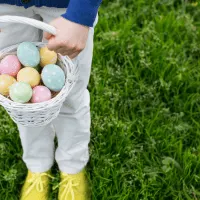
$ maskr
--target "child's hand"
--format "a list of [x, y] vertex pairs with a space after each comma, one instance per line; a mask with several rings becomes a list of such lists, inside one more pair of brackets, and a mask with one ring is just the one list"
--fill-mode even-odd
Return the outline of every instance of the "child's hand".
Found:
[[50, 23], [53, 26], [57, 29], [57, 32], [56, 36], [54, 36], [48, 33], [44, 33], [44, 37], [48, 40], [48, 46], [49, 50], [52, 50], [63, 55], [67, 55], [68, 56], [72, 59], [74, 58], [85, 48], [88, 36], [89, 29], [90, 28], [85, 26], [72, 22], [61, 17], [56, 19]]

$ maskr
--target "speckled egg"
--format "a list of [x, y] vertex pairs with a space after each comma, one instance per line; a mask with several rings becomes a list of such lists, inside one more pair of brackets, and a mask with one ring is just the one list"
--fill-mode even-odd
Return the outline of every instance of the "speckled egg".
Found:
[[49, 88], [51, 90], [55, 92], [59, 92], [63, 87], [65, 83], [65, 75], [63, 71], [59, 66], [53, 64], [49, 64], [51, 65], [48, 65], [43, 68], [41, 76], [42, 76], [42, 80], [45, 86]]
[[0, 94], [5, 95], [3, 96], [8, 96], [9, 94], [9, 88], [12, 84], [16, 82], [16, 79], [9, 75], [5, 74], [4, 75], [0, 75]]
[[24, 42], [20, 44], [17, 49], [17, 55], [21, 63], [26, 67], [36, 67], [40, 62], [40, 54], [38, 49], [33, 43], [29, 42]]
[[31, 101], [33, 103], [39, 103], [50, 100], [52, 97], [51, 91], [46, 87], [44, 86], [37, 86], [33, 88], [33, 93]]
[[43, 68], [44, 67], [49, 64], [54, 64], [56, 63], [58, 58], [57, 53], [53, 52], [55, 51], [51, 51], [46, 47], [42, 47], [40, 50], [40, 64]]
[[30, 85], [26, 83], [22, 82], [17, 82], [15, 83], [11, 86], [9, 91], [10, 97], [14, 102], [23, 103], [29, 102], [30, 98], [31, 100], [32, 94], [32, 89]]
[[38, 71], [35, 69], [31, 67], [26, 67], [22, 69], [21, 69], [18, 74], [17, 77], [17, 81], [20, 82], [24, 82], [29, 84], [30, 85], [32, 86], [30, 87], [34, 87], [38, 85], [39, 85], [41, 78], [41, 77]]
[[4, 58], [2, 60], [0, 64], [0, 74], [7, 74], [11, 76], [15, 77], [21, 68], [21, 64], [17, 56], [15, 55], [9, 55]]

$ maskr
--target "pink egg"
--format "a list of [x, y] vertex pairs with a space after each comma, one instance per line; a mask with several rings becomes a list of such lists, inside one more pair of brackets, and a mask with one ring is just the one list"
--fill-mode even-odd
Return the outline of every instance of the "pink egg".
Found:
[[52, 97], [51, 92], [47, 87], [43, 86], [37, 86], [33, 88], [33, 93], [31, 101], [33, 103], [38, 103], [50, 100]]
[[21, 64], [17, 56], [15, 55], [9, 55], [4, 58], [2, 60], [0, 64], [0, 72], [1, 74], [5, 74], [15, 77], [21, 68]]

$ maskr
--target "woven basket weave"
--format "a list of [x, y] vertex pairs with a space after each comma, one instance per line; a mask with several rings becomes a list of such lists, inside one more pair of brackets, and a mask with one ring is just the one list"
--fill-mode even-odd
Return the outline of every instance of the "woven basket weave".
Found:
[[[23, 104], [14, 102], [0, 94], [0, 103], [6, 110], [9, 114], [13, 121], [24, 126], [33, 127], [39, 126], [43, 126], [48, 124], [57, 117], [59, 113], [63, 103], [67, 97], [69, 93], [75, 84], [78, 77], [78, 69], [77, 65], [74, 65], [72, 61], [66, 56], [58, 55], [58, 64], [63, 70], [65, 74], [66, 79], [64, 87], [62, 89], [55, 97], [48, 101], [40, 103], [29, 103]], [[42, 22], [32, 19], [23, 17], [13, 16], [0, 16], [0, 22], [19, 23], [27, 24], [48, 32], [56, 36], [56, 30], [54, 27]], [[7, 55], [16, 54], [17, 48], [19, 44], [17, 44], [4, 49], [0, 51], [0, 61]], [[38, 48], [42, 47], [46, 45], [46, 43], [37, 42], [33, 42]]]

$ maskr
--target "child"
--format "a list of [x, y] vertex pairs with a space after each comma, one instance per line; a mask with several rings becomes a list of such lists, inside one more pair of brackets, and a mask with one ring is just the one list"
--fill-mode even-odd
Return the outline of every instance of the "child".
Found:
[[[61, 174], [61, 180], [59, 186], [59, 191], [58, 200], [83, 200], [87, 199], [87, 185], [84, 170], [89, 158], [88, 145], [90, 138], [90, 97], [87, 88], [89, 80], [92, 59], [94, 27], [97, 22], [97, 12], [102, 0], [68, 0], [40, 0], [0, 0], [0, 15], [11, 15], [22, 16], [42, 20], [47, 23], [51, 22], [51, 24], [57, 28], [57, 34], [55, 37], [47, 33], [44, 34], [45, 39], [48, 40], [48, 48], [64, 55], [67, 55], [76, 61], [80, 69], [79, 79], [63, 106], [57, 119], [47, 126], [41, 127], [29, 128], [19, 125], [18, 126], [23, 149], [23, 159], [28, 169], [28, 174], [21, 192], [20, 200], [48, 200], [48, 193], [50, 177], [50, 170], [54, 162], [54, 138], [56, 133], [58, 141], [58, 147], [55, 152], [55, 158], [58, 164]], [[0, 49], [18, 43], [25, 41], [38, 41], [42, 40], [42, 35], [41, 31], [28, 25], [3, 23], [0, 26]]]

